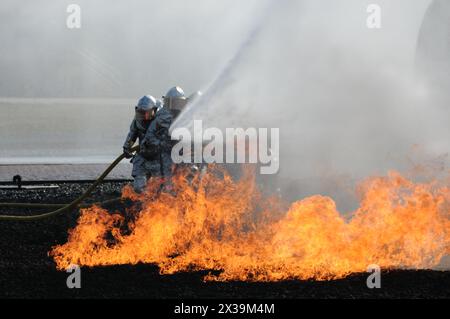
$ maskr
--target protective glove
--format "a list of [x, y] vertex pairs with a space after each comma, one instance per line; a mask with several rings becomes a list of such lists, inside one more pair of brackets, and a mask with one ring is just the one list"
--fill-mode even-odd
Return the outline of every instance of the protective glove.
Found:
[[125, 158], [129, 159], [133, 157], [133, 155], [129, 148], [125, 147], [123, 148], [123, 152], [125, 156]]

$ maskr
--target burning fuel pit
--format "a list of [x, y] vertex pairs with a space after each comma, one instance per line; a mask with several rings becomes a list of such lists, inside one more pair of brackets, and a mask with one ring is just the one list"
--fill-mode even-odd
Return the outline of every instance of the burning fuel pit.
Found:
[[[258, 191], [251, 174], [244, 174], [238, 183], [228, 176], [216, 172], [201, 180], [188, 183], [181, 179], [175, 182], [176, 194], [163, 194], [155, 202], [150, 195], [156, 186], [151, 184], [146, 195], [136, 195], [122, 183], [107, 182], [95, 194], [91, 201], [100, 201], [116, 197], [121, 191], [124, 197], [142, 200], [139, 210], [133, 205], [115, 204], [107, 209], [95, 207], [45, 220], [26, 223], [0, 223], [0, 296], [5, 297], [115, 297], [194, 298], [198, 297], [243, 298], [386, 298], [409, 297], [416, 298], [450, 297], [450, 271], [398, 270], [382, 271], [382, 289], [369, 289], [365, 283], [369, 274], [364, 272], [369, 264], [378, 263], [383, 269], [402, 267], [420, 269], [434, 267], [448, 250], [448, 188], [425, 184], [415, 184], [395, 173], [387, 177], [368, 180], [362, 187], [366, 189], [359, 209], [350, 221], [341, 220], [330, 198], [316, 196], [288, 205], [278, 202], [276, 198], [263, 198]], [[62, 203], [75, 199], [88, 184], [61, 184], [58, 189], [21, 191], [0, 191], [0, 201]], [[68, 289], [66, 285], [67, 273], [63, 269], [72, 263], [81, 265], [82, 289]], [[131, 222], [124, 217], [127, 211], [137, 213]], [[24, 209], [21, 214], [31, 214]]]

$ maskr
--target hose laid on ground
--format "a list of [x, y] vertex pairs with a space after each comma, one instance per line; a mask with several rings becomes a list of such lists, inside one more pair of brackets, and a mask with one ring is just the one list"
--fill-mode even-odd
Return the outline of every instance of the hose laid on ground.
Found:
[[[5, 215], [0, 215], [0, 221], [33, 221], [43, 219], [61, 214], [72, 210], [81, 206], [82, 203], [92, 192], [109, 174], [126, 156], [125, 154], [121, 154], [120, 156], [116, 158], [114, 162], [109, 165], [108, 167], [84, 193], [79, 197], [70, 203], [65, 205], [61, 207], [61, 204], [43, 204], [21, 203], [0, 203], [0, 206], [28, 208], [34, 207], [57, 208], [56, 210], [47, 213], [36, 215], [27, 216]], [[121, 199], [114, 199], [107, 201], [101, 203], [101, 204], [110, 203]], [[136, 146], [131, 149], [131, 153], [139, 150], [139, 146]], [[88, 205], [82, 205], [86, 207]]]

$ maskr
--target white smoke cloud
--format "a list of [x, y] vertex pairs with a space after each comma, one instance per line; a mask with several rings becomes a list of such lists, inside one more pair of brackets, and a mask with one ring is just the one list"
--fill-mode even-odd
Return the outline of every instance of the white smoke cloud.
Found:
[[[199, 103], [182, 115], [176, 125], [187, 126], [194, 118], [203, 119], [205, 125], [223, 127], [279, 127], [281, 136], [281, 176], [288, 178], [315, 176], [329, 172], [359, 177], [404, 168], [408, 151], [417, 143], [433, 156], [449, 152], [449, 110], [446, 96], [439, 96], [414, 74], [415, 55], [420, 26], [430, 0], [378, 0], [382, 10], [382, 30], [373, 30], [366, 28], [367, 6], [374, 1], [358, 0], [290, 0], [276, 1], [200, 0], [132, 1], [83, 0], [77, 1], [82, 10], [82, 29], [68, 30], [65, 23], [67, 5], [74, 1], [23, 1], [3, 0], [0, 6], [1, 29], [0, 96], [61, 97], [114, 97], [138, 99], [143, 94], [163, 95], [173, 84], [181, 85], [187, 93], [213, 87]], [[130, 118], [111, 117], [109, 122], [95, 121], [103, 116], [108, 108], [83, 109], [83, 114], [93, 120], [78, 123], [78, 132], [102, 131], [107, 140], [97, 138], [92, 149], [99, 150], [98, 143], [113, 153], [121, 146]], [[78, 134], [75, 127], [73, 135], [83, 137], [71, 145], [85, 146], [93, 137]]]
[[407, 158], [413, 146], [418, 144], [435, 156], [448, 152], [450, 145], [450, 130], [444, 119], [449, 119], [449, 108], [441, 108], [434, 95], [428, 94], [415, 74], [415, 55], [418, 35], [424, 13], [430, 1], [377, 1], [382, 9], [382, 28], [378, 30], [368, 29], [366, 23], [368, 1], [347, 0], [343, 1], [279, 1], [265, 21], [262, 29], [231, 68], [211, 86], [215, 89], [181, 115], [175, 126], [189, 126], [193, 119], [203, 119], [207, 126], [222, 127], [281, 127], [281, 175], [286, 178], [319, 176], [326, 173], [347, 174], [356, 177], [385, 173], [389, 169], [403, 169], [408, 163]]
[[[57, 97], [116, 97], [137, 98], [145, 94], [162, 95], [173, 85], [181, 85], [188, 91], [193, 91], [208, 81], [232, 53], [241, 37], [242, 31], [248, 29], [252, 14], [258, 11], [259, 1], [251, 0], [243, 2], [235, 0], [225, 1], [136, 0], [124, 1], [94, 0], [63, 1], [43, 0], [27, 0], [21, 1], [5, 0], [0, 3], [0, 37], [2, 44], [0, 51], [0, 75], [2, 79], [0, 87], [0, 96]], [[81, 9], [81, 29], [70, 30], [66, 27], [67, 5], [77, 3]]]

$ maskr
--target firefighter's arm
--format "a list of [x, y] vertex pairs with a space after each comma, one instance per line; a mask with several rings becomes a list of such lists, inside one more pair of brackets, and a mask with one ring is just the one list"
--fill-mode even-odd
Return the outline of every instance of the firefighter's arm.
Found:
[[143, 141], [142, 146], [147, 152], [152, 153], [158, 153], [163, 145], [167, 139], [169, 135], [169, 130], [172, 120], [171, 114], [168, 112], [158, 114], [152, 122], [148, 130], [147, 131]]
[[131, 151], [130, 151], [132, 147], [136, 141], [138, 136], [138, 133], [136, 125], [135, 120], [133, 120], [130, 126], [130, 130], [127, 136], [123, 146], [123, 150], [128, 159], [132, 157]]

